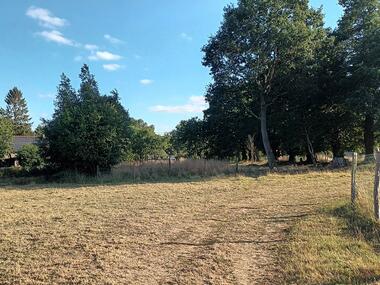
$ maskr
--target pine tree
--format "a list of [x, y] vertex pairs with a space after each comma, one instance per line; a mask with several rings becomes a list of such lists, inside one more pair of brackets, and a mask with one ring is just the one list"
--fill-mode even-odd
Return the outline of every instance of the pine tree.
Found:
[[19, 135], [19, 136], [32, 134], [31, 124], [32, 125], [26, 101], [22, 93], [18, 88], [15, 87], [9, 91], [5, 99], [6, 107], [5, 114], [7, 118], [12, 122], [14, 135]]
[[57, 89], [57, 96], [55, 102], [56, 111], [62, 111], [78, 102], [78, 100], [76, 92], [72, 86], [71, 83], [70, 79], [63, 73], [62, 72], [60, 84]]

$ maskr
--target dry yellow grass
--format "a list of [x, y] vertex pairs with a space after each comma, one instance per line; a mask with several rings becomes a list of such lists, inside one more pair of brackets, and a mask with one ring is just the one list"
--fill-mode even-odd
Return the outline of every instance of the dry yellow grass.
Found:
[[[43, 186], [3, 187], [0, 191], [0, 284], [278, 284], [287, 282], [285, 278], [294, 270], [315, 273], [313, 268], [308, 271], [304, 268], [286, 267], [280, 254], [286, 248], [293, 257], [289, 260], [298, 260], [292, 249], [297, 248], [297, 239], [289, 239], [289, 231], [309, 220], [320, 215], [319, 209], [328, 205], [348, 201], [350, 196], [350, 177], [348, 172], [314, 173], [291, 175], [273, 174], [255, 179], [246, 177], [215, 179], [207, 181], [93, 186]], [[369, 259], [364, 261], [373, 267], [377, 259]], [[339, 235], [334, 225], [331, 235]]]

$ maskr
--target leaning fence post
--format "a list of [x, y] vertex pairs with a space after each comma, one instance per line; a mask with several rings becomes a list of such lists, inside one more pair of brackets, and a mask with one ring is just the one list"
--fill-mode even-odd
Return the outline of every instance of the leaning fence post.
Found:
[[374, 195], [374, 208], [375, 216], [376, 220], [379, 220], [380, 218], [379, 199], [380, 175], [380, 153], [378, 150], [375, 154], [376, 164], [375, 176]]
[[351, 201], [354, 206], [356, 201], [357, 195], [356, 178], [357, 166], [358, 154], [355, 152], [353, 152], [352, 155], [352, 165], [351, 184]]

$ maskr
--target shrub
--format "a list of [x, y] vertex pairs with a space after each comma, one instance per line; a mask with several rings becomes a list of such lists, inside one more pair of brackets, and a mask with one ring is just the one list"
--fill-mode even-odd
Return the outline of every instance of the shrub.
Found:
[[17, 156], [17, 157], [21, 167], [22, 166], [25, 171], [30, 172], [34, 170], [38, 170], [43, 168], [43, 163], [44, 165], [43, 159], [41, 156], [40, 151], [38, 146], [31, 144], [27, 144], [29, 145], [25, 145], [18, 151]]
[[11, 152], [12, 140], [13, 137], [12, 126], [11, 122], [5, 118], [1, 117], [1, 114], [0, 117], [0, 160], [4, 158], [4, 156], [9, 154]]

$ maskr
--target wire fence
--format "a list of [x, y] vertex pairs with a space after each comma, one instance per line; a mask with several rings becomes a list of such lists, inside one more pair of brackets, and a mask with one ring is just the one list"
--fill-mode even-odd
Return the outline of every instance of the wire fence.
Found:
[[380, 158], [380, 152], [373, 155], [361, 155], [356, 153], [352, 153], [350, 160], [352, 170], [351, 183], [351, 190], [352, 202], [355, 206], [360, 208], [365, 214], [379, 220], [379, 199], [378, 195], [379, 189], [379, 185], [378, 180], [379, 180]]

